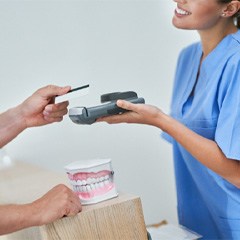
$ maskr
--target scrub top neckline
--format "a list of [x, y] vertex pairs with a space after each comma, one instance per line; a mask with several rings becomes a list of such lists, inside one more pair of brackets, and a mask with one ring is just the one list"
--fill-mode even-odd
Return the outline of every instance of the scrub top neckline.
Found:
[[[200, 70], [207, 68], [211, 68], [215, 67], [215, 64], [219, 62], [219, 59], [217, 59], [216, 55], [218, 55], [225, 51], [226, 51], [226, 42], [230, 40], [230, 39], [234, 39], [239, 42], [240, 42], [240, 28], [237, 32], [230, 34], [224, 37], [216, 46], [205, 58], [202, 62]], [[202, 50], [202, 45], [200, 41], [201, 52]], [[206, 63], [207, 61], [207, 65]], [[201, 74], [201, 71], [200, 72]]]
[[[182, 108], [180, 112], [182, 117], [184, 115], [184, 111], [183, 110], [184, 106], [191, 96], [193, 89], [197, 80], [197, 76], [200, 69], [199, 70], [200, 64], [200, 62], [202, 54], [202, 48], [200, 43], [198, 43], [196, 48], [195, 53], [197, 61], [192, 63], [196, 66], [194, 68], [193, 66], [191, 73], [191, 78], [190, 76], [188, 84], [186, 84], [186, 88], [184, 92], [185, 92], [182, 98]], [[199, 79], [199, 76], [198, 77]]]
[[183, 119], [185, 117], [184, 116], [187, 111], [191, 106], [193, 102], [193, 100], [195, 96], [192, 96], [192, 92], [196, 90], [199, 81], [201, 81], [201, 87], [200, 91], [204, 91], [204, 90], [208, 83], [208, 78], [206, 73], [213, 69], [217, 69], [219, 62], [224, 56], [226, 52], [227, 51], [226, 46], [228, 46], [227, 42], [231, 41], [231, 39], [236, 39], [238, 42], [240, 39], [240, 30], [238, 30], [238, 31], [232, 34], [230, 34], [224, 37], [216, 46], [205, 58], [200, 65], [201, 57], [203, 53], [202, 49], [202, 45], [200, 41], [196, 48], [196, 55], [198, 60], [195, 64], [195, 66], [192, 71], [192, 77], [191, 77], [184, 94], [182, 101], [182, 106], [181, 115]]

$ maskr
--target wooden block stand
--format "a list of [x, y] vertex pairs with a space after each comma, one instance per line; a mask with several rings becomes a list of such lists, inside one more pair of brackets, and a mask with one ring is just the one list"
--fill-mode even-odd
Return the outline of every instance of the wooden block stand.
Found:
[[[82, 212], [73, 217], [66, 217], [49, 224], [39, 227], [34, 227], [26, 229], [10, 234], [4, 236], [0, 236], [0, 240], [79, 240], [147, 240], [147, 235], [140, 198], [130, 194], [120, 193], [118, 197], [96, 204], [84, 206]], [[15, 163], [13, 167], [0, 171], [0, 204], [11, 203], [22, 203], [32, 201], [39, 197], [55, 185], [61, 183], [68, 185], [68, 183], [65, 175], [58, 174], [24, 163]], [[22, 194], [21, 188], [28, 189], [26, 195]], [[29, 183], [34, 182], [33, 185]]]

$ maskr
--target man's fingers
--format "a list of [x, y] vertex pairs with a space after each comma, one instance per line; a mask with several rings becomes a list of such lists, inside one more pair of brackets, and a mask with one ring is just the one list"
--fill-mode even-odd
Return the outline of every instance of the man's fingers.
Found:
[[71, 200], [72, 203], [77, 207], [78, 211], [78, 212], [82, 210], [82, 206], [80, 200], [78, 196], [75, 192], [71, 190], [69, 191], [72, 191]]
[[46, 98], [54, 97], [55, 96], [59, 96], [67, 93], [71, 88], [70, 86], [61, 87], [53, 85], [49, 85], [47, 86], [42, 88], [38, 90], [41, 95]]
[[45, 107], [44, 112], [45, 113], [49, 115], [53, 113], [62, 112], [62, 111], [66, 111], [69, 104], [69, 102], [67, 101], [65, 102], [64, 102], [57, 104], [49, 104]]
[[82, 209], [82, 205], [81, 205], [79, 197], [71, 190], [69, 189], [70, 192], [69, 193], [70, 198], [68, 204], [68, 206], [66, 207], [65, 214], [63, 215], [69, 216], [73, 216], [80, 212]]
[[63, 119], [63, 117], [53, 117], [55, 118], [52, 117], [44, 116], [44, 118], [48, 123], [61, 122]]
[[74, 203], [70, 203], [70, 205], [68, 209], [67, 209], [65, 214], [63, 215], [70, 217], [70, 216], [74, 216], [80, 212], [81, 210], [81, 208], [77, 205]]
[[67, 108], [63, 108], [65, 109], [60, 109], [56, 111], [52, 111], [44, 110], [43, 113], [44, 115], [49, 116], [55, 117], [54, 116], [58, 117], [59, 116], [63, 116], [67, 114], [68, 110]]

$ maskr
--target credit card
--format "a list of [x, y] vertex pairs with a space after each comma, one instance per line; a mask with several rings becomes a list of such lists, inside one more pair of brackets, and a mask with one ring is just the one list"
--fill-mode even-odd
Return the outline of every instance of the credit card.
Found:
[[71, 100], [72, 99], [74, 99], [88, 94], [89, 92], [89, 84], [86, 84], [88, 85], [84, 85], [76, 88], [71, 89], [69, 92], [65, 94], [60, 96], [56, 96], [55, 99], [55, 103], [58, 103]]

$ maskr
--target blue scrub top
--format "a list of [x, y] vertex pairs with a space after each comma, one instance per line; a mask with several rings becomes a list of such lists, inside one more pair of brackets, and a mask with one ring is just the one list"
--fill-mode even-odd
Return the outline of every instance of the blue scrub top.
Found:
[[[240, 160], [240, 30], [236, 33], [226, 36], [204, 60], [201, 65], [200, 72], [197, 82], [196, 81], [202, 53], [202, 47], [200, 43], [196, 43], [184, 49], [179, 56], [176, 72], [171, 109], [171, 116], [179, 121], [195, 132], [204, 137], [215, 141], [226, 156], [228, 158]], [[240, 239], [240, 190], [217, 174], [207, 168], [199, 162], [187, 151], [183, 147], [167, 134], [163, 132], [163, 137], [173, 144], [174, 163], [176, 179], [179, 223], [203, 235], [203, 239]], [[196, 90], [191, 95], [193, 88]]]

